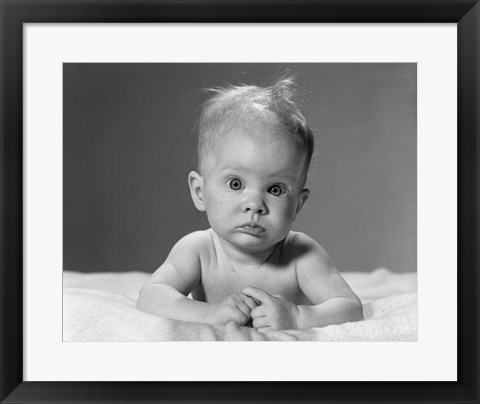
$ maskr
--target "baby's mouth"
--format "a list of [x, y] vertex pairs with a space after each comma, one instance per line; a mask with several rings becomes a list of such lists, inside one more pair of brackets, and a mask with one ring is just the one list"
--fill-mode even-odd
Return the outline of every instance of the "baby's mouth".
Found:
[[257, 235], [265, 231], [265, 229], [256, 222], [249, 222], [240, 226], [239, 227], [240, 230], [249, 234]]

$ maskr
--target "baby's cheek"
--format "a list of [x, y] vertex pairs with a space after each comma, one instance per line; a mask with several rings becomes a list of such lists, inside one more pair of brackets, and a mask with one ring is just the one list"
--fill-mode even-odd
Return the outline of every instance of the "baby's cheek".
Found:
[[294, 202], [293, 201], [289, 201], [286, 205], [283, 210], [283, 216], [285, 220], [293, 220], [294, 216], [295, 216], [296, 206]]
[[281, 227], [284, 231], [286, 231], [290, 230], [290, 229], [295, 217], [294, 212], [294, 210], [285, 210], [278, 216], [277, 217], [277, 225]]

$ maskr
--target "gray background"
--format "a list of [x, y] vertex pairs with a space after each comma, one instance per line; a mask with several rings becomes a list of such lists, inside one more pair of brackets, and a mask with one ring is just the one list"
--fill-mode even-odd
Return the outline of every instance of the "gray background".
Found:
[[176, 241], [191, 231], [208, 228], [205, 216], [194, 208], [188, 191], [187, 175], [196, 165], [196, 143], [195, 126], [205, 94], [201, 89], [230, 83], [263, 84], [288, 68], [298, 76], [297, 83], [305, 90], [303, 110], [315, 131], [316, 149], [308, 183], [312, 195], [294, 225], [294, 229], [305, 232], [322, 244], [340, 271], [369, 271], [383, 266], [397, 272], [416, 272], [416, 64], [267, 64], [64, 64], [64, 208], [64, 269], [89, 272], [102, 271], [153, 271], [161, 264]]

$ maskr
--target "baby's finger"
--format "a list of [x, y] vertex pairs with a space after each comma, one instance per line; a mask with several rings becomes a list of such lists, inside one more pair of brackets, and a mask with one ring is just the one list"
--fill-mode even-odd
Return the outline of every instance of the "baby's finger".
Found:
[[238, 310], [232, 316], [232, 320], [236, 323], [240, 325], [244, 325], [245, 324], [249, 321], [250, 317], [250, 316], [243, 313], [242, 311]]
[[258, 306], [252, 310], [250, 314], [253, 319], [256, 318], [265, 316], [267, 314], [267, 310], [265, 306]]
[[262, 317], [254, 318], [252, 324], [255, 329], [265, 327], [271, 326], [268, 318], [264, 316], [265, 317]]
[[258, 303], [252, 298], [248, 296], [244, 295], [241, 296], [243, 296], [243, 300], [246, 305], [252, 310], [259, 306], [259, 303]]
[[264, 304], [271, 301], [272, 297], [272, 296], [265, 291], [259, 288], [248, 286], [249, 287], [245, 287], [242, 291], [243, 294], [248, 296], [254, 299], [259, 301], [263, 304]]
[[251, 315], [251, 309], [247, 304], [242, 301], [236, 303], [237, 307], [245, 316], [250, 317]]

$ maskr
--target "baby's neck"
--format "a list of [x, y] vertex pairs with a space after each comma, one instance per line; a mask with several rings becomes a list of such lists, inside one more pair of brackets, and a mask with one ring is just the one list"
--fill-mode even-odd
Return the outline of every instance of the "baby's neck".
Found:
[[232, 264], [242, 266], [260, 266], [264, 264], [270, 257], [274, 251], [277, 245], [276, 244], [266, 250], [256, 251], [241, 250], [233, 246], [226, 241], [218, 237], [219, 243], [222, 249], [229, 260]]

